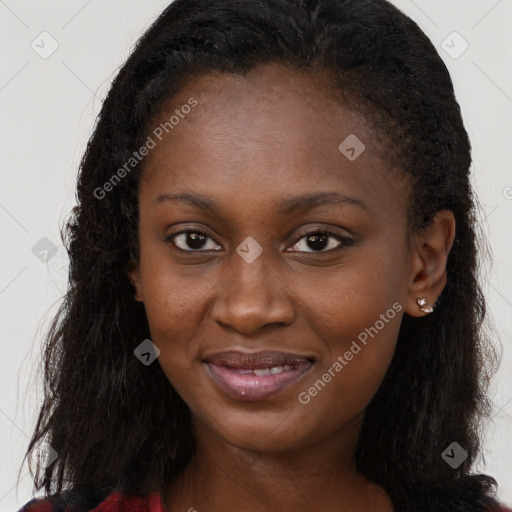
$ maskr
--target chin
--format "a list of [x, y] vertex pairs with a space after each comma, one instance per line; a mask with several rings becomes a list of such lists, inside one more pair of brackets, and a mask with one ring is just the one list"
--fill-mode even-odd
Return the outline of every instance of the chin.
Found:
[[[246, 411], [235, 412], [223, 410], [222, 412], [209, 412], [208, 418], [222, 418], [223, 422], [204, 421], [204, 416], [199, 421], [200, 429], [206, 429], [226, 443], [242, 450], [252, 451], [275, 452], [290, 451], [314, 443], [317, 437], [322, 437], [322, 432], [319, 432], [318, 424], [308, 422], [308, 418], [300, 418], [298, 412], [282, 411], [278, 413], [255, 411], [251, 414]], [[316, 416], [308, 414], [310, 420]]]

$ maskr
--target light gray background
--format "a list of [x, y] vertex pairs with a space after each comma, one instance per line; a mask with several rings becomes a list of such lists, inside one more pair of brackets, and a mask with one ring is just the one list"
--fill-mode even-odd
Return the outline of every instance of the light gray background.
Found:
[[[40, 378], [38, 374], [41, 337], [57, 308], [65, 287], [67, 257], [61, 245], [58, 230], [73, 206], [76, 170], [110, 82], [136, 40], [169, 2], [162, 0], [44, 0], [0, 0], [1, 65], [0, 70], [0, 223], [2, 246], [0, 268], [0, 330], [2, 337], [0, 412], [0, 510], [15, 511], [35, 495], [26, 464], [22, 469], [17, 486], [18, 471], [31, 434], [42, 395]], [[492, 389], [495, 411], [484, 443], [484, 459], [476, 469], [494, 475], [501, 487], [501, 498], [512, 505], [512, 235], [512, 176], [511, 169], [512, 69], [510, 65], [512, 2], [507, 0], [394, 0], [395, 4], [418, 23], [436, 45], [451, 72], [473, 147], [474, 184], [482, 205], [481, 220], [494, 254], [494, 264], [485, 274], [485, 289], [496, 330], [503, 348], [502, 364]], [[57, 253], [45, 264], [31, 250], [45, 236], [57, 247]], [[58, 50], [45, 60], [31, 48], [31, 44], [50, 49], [51, 40], [39, 35], [46, 31], [58, 42]], [[470, 45], [461, 56], [464, 43], [454, 30]]]

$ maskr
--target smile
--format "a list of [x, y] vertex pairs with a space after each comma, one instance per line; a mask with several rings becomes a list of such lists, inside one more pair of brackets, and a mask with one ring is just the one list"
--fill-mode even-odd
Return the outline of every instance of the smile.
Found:
[[268, 398], [280, 392], [296, 383], [312, 368], [314, 361], [308, 357], [283, 352], [268, 351], [256, 353], [227, 352], [209, 357], [202, 362], [207, 366], [208, 373], [214, 382], [218, 386], [233, 399], [244, 401], [256, 401]]

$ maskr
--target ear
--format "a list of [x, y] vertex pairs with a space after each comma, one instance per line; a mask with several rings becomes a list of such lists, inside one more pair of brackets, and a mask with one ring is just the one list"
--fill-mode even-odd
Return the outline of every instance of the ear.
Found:
[[429, 313], [420, 310], [417, 300], [426, 297], [427, 305], [433, 307], [441, 294], [447, 282], [446, 266], [449, 253], [452, 247], [455, 236], [456, 225], [453, 213], [447, 210], [443, 210], [438, 212], [430, 224], [420, 233], [414, 235], [411, 249], [410, 272], [410, 277], [408, 289], [408, 297], [404, 309], [407, 314], [414, 317], [424, 316]]
[[143, 302], [142, 295], [142, 289], [140, 285], [140, 270], [139, 265], [132, 261], [125, 267], [125, 272], [128, 276], [129, 280], [133, 282], [133, 286], [135, 290], [134, 299], [140, 302]]

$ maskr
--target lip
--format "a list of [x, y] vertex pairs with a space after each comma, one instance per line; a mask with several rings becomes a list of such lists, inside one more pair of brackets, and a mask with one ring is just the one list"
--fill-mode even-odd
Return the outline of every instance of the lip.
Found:
[[270, 397], [290, 387], [311, 370], [315, 361], [314, 357], [286, 352], [274, 351], [247, 352], [235, 351], [229, 351], [211, 355], [203, 359], [209, 375], [216, 384], [233, 399], [244, 401], [259, 401]]

